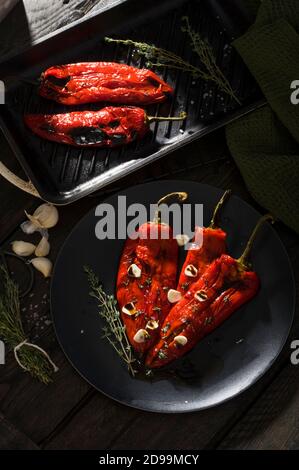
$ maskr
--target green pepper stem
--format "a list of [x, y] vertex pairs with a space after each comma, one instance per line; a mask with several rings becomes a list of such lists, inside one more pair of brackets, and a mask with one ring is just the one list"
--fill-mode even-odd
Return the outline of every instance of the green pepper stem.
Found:
[[218, 223], [217, 223], [219, 215], [219, 213], [227, 199], [230, 197], [232, 191], [230, 190], [226, 190], [228, 191], [225, 191], [215, 208], [214, 211], [209, 228], [216, 229], [214, 228], [218, 228]]
[[253, 245], [256, 238], [257, 234], [261, 227], [266, 221], [270, 221], [272, 223], [276, 222], [274, 218], [271, 214], [267, 214], [260, 218], [251, 235], [247, 243], [244, 251], [240, 258], [237, 260], [242, 269], [246, 269], [245, 270], [250, 268], [249, 260], [249, 256]]
[[187, 118], [187, 114], [185, 112], [181, 112], [179, 116], [175, 117], [169, 117], [151, 116], [147, 116], [147, 119], [149, 123], [157, 121], [179, 121], [184, 120]]
[[179, 201], [177, 202], [182, 202], [186, 200], [188, 197], [188, 193], [184, 192], [172, 192], [162, 197], [157, 203], [158, 208], [155, 214], [155, 216], [153, 222], [156, 223], [161, 223], [161, 212], [158, 207], [162, 204], [166, 204], [172, 199]]

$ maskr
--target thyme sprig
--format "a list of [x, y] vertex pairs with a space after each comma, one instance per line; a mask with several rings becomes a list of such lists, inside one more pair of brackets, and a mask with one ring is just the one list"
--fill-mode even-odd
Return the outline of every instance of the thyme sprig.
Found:
[[129, 371], [134, 378], [137, 372], [134, 368], [134, 364], [136, 361], [130, 344], [127, 337], [125, 327], [123, 326], [117, 306], [117, 302], [113, 295], [109, 295], [105, 292], [96, 275], [89, 266], [85, 266], [84, 269], [87, 275], [89, 284], [91, 289], [90, 296], [96, 299], [98, 303], [100, 317], [104, 319], [106, 324], [102, 329], [103, 333], [103, 338], [106, 338], [110, 344], [121, 358], [126, 364]]
[[212, 49], [208, 42], [201, 38], [200, 34], [192, 29], [188, 16], [184, 16], [182, 19], [183, 24], [181, 28], [183, 32], [187, 33], [190, 38], [192, 50], [199, 56], [202, 66], [200, 67], [194, 65], [185, 60], [180, 56], [168, 50], [158, 47], [154, 45], [141, 42], [137, 42], [129, 39], [115, 39], [108, 37], [104, 38], [107, 43], [116, 43], [135, 48], [136, 52], [140, 55], [145, 57], [147, 61], [145, 66], [150, 67], [166, 67], [181, 70], [185, 72], [191, 73], [194, 78], [200, 78], [206, 81], [212, 81], [224, 92], [232, 98], [239, 104], [241, 104], [234, 92], [229, 82], [221, 70], [218, 66]]
[[51, 383], [54, 370], [46, 356], [43, 352], [24, 343], [27, 339], [22, 325], [20, 309], [19, 292], [18, 287], [11, 278], [5, 266], [0, 264], [0, 338], [6, 343], [9, 348], [13, 350], [23, 343], [23, 346], [18, 349], [18, 359], [23, 369], [29, 372], [31, 376], [46, 384]]

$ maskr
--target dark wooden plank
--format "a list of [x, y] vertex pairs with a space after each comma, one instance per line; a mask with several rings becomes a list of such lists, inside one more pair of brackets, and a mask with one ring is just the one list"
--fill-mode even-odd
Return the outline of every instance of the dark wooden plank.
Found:
[[38, 2], [34, 0], [24, 0], [19, 2], [16, 6], [1, 24], [0, 33], [0, 56], [4, 56], [25, 47], [30, 46], [31, 42], [42, 37], [91, 13], [116, 3], [117, 0], [39, 0]]
[[11, 423], [7, 421], [0, 412], [0, 449], [11, 450], [39, 450], [39, 447], [26, 436], [17, 430]]
[[298, 366], [288, 364], [260, 398], [237, 425], [233, 429], [219, 445], [219, 449], [239, 449], [280, 450], [298, 450], [299, 446], [299, 425], [298, 421], [299, 411], [299, 379]]

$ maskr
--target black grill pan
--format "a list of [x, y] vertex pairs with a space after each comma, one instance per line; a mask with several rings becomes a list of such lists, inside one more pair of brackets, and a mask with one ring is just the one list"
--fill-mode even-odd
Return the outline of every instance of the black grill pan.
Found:
[[[230, 44], [232, 40], [246, 30], [251, 20], [247, 11], [241, 8], [238, 1], [206, 0], [170, 0], [151, 1], [128, 0], [121, 2], [112, 8], [51, 35], [14, 57], [0, 63], [0, 77], [6, 84], [6, 104], [0, 107], [0, 124], [19, 161], [44, 200], [57, 204], [67, 204], [107, 185], [112, 182], [157, 159], [248, 112], [261, 105], [261, 94], [254, 80]], [[198, 30], [214, 49], [218, 64], [226, 75], [241, 102], [241, 106], [220, 91], [211, 83], [193, 79], [189, 74], [175, 70], [155, 70], [176, 89], [174, 96], [169, 102], [147, 108], [149, 115], [177, 115], [183, 110], [188, 113], [188, 119], [183, 123], [154, 123], [150, 134], [141, 142], [119, 149], [78, 149], [41, 140], [24, 127], [23, 118], [24, 113], [50, 113], [74, 110], [81, 107], [66, 107], [39, 97], [34, 82], [46, 67], [70, 62], [103, 60], [123, 62], [140, 67], [144, 66], [144, 59], [139, 57], [134, 50], [117, 45], [104, 43], [103, 38], [107, 35], [152, 43], [175, 52], [193, 63], [199, 63], [196, 54], [192, 51], [186, 34], [181, 31], [181, 17], [188, 14], [194, 29]], [[106, 104], [85, 105], [83, 109], [98, 109]]]

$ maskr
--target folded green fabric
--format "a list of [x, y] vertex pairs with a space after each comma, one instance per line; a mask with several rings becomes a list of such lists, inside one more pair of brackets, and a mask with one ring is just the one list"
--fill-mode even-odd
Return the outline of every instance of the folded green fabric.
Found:
[[259, 84], [268, 102], [267, 106], [252, 113], [227, 126], [226, 132], [228, 145], [249, 190], [257, 202], [286, 224], [299, 233], [299, 106], [291, 105], [290, 96], [291, 92], [290, 85], [293, 80], [299, 80], [299, 34], [299, 4], [299, 0], [264, 0], [259, 8], [256, 20], [246, 34], [234, 42], [235, 47]]

